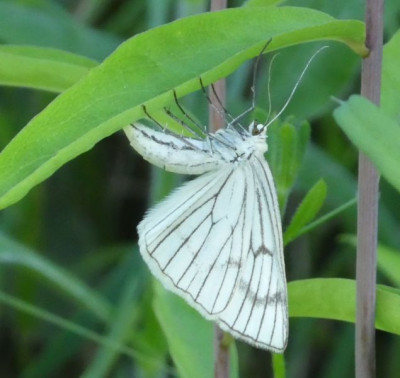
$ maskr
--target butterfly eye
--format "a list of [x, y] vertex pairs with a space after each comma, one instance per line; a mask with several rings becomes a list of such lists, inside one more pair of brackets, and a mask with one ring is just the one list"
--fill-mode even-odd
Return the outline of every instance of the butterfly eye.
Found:
[[254, 122], [254, 125], [252, 129], [252, 135], [255, 136], [259, 135], [262, 131], [264, 127], [264, 126], [265, 125], [261, 124]]

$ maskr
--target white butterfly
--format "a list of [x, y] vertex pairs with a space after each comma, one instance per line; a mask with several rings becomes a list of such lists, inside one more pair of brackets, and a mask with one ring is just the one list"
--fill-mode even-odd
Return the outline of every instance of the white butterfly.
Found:
[[224, 129], [207, 135], [204, 140], [179, 136], [169, 133], [156, 131], [138, 123], [124, 129], [132, 146], [147, 160], [157, 166], [176, 173], [202, 175], [183, 185], [148, 212], [138, 227], [140, 252], [153, 273], [167, 288], [181, 296], [202, 314], [236, 337], [258, 347], [282, 353], [286, 347], [288, 335], [288, 312], [281, 221], [275, 186], [269, 167], [263, 156], [267, 150], [266, 137], [266, 125], [253, 123], [247, 129], [237, 129], [230, 124]]
[[[274, 180], [263, 154], [267, 151], [266, 135], [267, 127], [281, 115], [289, 103], [309, 65], [316, 55], [328, 46], [323, 46], [314, 53], [304, 68], [287, 101], [278, 113], [265, 124], [251, 123], [247, 130], [241, 126], [236, 128], [239, 119], [253, 110], [255, 106], [254, 89], [256, 67], [253, 76], [253, 99], [251, 107], [230, 122], [226, 128], [213, 133], [207, 133], [204, 139], [179, 136], [166, 131], [159, 132], [138, 123], [124, 129], [132, 146], [149, 162], [168, 171], [184, 174], [202, 175], [183, 185], [147, 213], [138, 227], [140, 252], [153, 273], [167, 288], [181, 296], [208, 319], [215, 321], [221, 328], [238, 338], [258, 347], [281, 353], [286, 349], [288, 335], [288, 309], [281, 220]], [[174, 96], [177, 106], [190, 121], [196, 123], [180, 106], [175, 91]], [[256, 61], [256, 66], [261, 55], [268, 45], [269, 41], [264, 47]], [[144, 113], [157, 124], [147, 111], [143, 105]], [[214, 91], [221, 108], [228, 114]], [[179, 122], [177, 118], [167, 110], [168, 115]], [[211, 105], [220, 113], [208, 97]], [[203, 82], [199, 79], [204, 92]]]

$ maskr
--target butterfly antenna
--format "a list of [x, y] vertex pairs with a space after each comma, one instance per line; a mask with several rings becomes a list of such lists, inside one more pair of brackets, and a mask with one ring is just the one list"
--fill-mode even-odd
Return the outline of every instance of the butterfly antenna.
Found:
[[289, 97], [282, 108], [281, 109], [271, 120], [267, 121], [264, 125], [264, 127], [267, 127], [275, 121], [285, 110], [292, 99], [296, 90], [309, 66], [315, 57], [324, 49], [328, 47], [329, 46], [323, 46], [314, 53], [308, 61], [299, 78], [295, 84], [291, 92]]
[[201, 134], [200, 134], [195, 130], [178, 117], [169, 110], [168, 108], [164, 107], [163, 109], [166, 114], [173, 120], [178, 123], [187, 131], [191, 134], [197, 137], [202, 138], [205, 136]]
[[[173, 91], [174, 101], [178, 108], [185, 117], [199, 130], [200, 130], [200, 133], [197, 131], [193, 129], [192, 132], [199, 136], [203, 138], [205, 137], [205, 127], [201, 125], [186, 112], [181, 105], [178, 100], [178, 98], [175, 89]], [[191, 129], [189, 126], [185, 124], [185, 125]]]
[[271, 74], [273, 65], [275, 60], [279, 54], [274, 54], [276, 55], [273, 55], [269, 64], [268, 71], [267, 91], [268, 108], [268, 112], [266, 120], [266, 123], [268, 123], [268, 121], [271, 115], [272, 111], [272, 106], [271, 87], [271, 79], [272, 75]]
[[271, 43], [272, 39], [269, 39], [260, 52], [257, 57], [253, 68], [252, 81], [251, 89], [252, 95], [252, 102], [250, 107], [231, 121], [231, 125], [235, 125], [237, 122], [242, 128], [244, 127], [240, 125], [239, 120], [245, 116], [250, 113], [255, 109], [256, 95], [255, 87], [258, 70], [259, 63], [261, 59], [262, 55], [265, 51], [270, 43]]
[[252, 83], [251, 89], [252, 93], [252, 106], [253, 110], [255, 108], [256, 96], [255, 85], [256, 87], [256, 80], [258, 72], [258, 68], [262, 55], [265, 51], [272, 40], [272, 39], [273, 38], [269, 39], [257, 57], [253, 68]]
[[222, 107], [223, 111], [213, 103], [210, 97], [207, 92], [202, 79], [203, 78], [199, 77], [199, 81], [201, 86], [202, 91], [207, 100], [210, 105], [216, 112], [220, 117], [226, 121], [226, 117], [228, 116], [232, 118], [232, 116], [222, 105], [222, 103], [220, 99], [216, 94], [215, 88], [212, 84], [211, 87], [213, 92], [216, 96], [216, 99], [220, 106]]
[[146, 106], [144, 105], [142, 105], [142, 109], [146, 116], [158, 126], [159, 126], [162, 131], [165, 131], [165, 127], [161, 124], [153, 117], [150, 114], [147, 110]]
[[[146, 116], [158, 126], [160, 127], [163, 132], [169, 135], [176, 135], [167, 129], [152, 116], [150, 114], [147, 109], [145, 105], [143, 103], [142, 108], [142, 109]], [[191, 143], [189, 139], [188, 141], [188, 138], [181, 137], [180, 140], [182, 140], [182, 142], [194, 149], [199, 150], [199, 148]]]

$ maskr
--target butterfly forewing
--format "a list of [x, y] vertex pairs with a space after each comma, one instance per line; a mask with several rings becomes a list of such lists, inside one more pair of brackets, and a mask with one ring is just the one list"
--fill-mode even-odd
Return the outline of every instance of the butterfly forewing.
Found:
[[132, 147], [136, 150], [149, 162], [159, 167], [175, 173], [188, 174], [200, 174], [217, 168], [221, 166], [221, 160], [214, 154], [210, 148], [210, 144], [205, 140], [199, 140], [180, 136], [165, 132], [159, 132], [141, 124], [135, 124], [132, 126], [124, 128], [125, 133], [130, 141]]

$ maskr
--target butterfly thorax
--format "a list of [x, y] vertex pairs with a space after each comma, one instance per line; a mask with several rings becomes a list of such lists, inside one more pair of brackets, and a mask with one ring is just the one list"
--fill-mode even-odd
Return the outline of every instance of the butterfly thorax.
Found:
[[221, 159], [221, 163], [235, 164], [236, 165], [249, 160], [256, 150], [254, 140], [251, 135], [243, 135], [233, 128], [220, 129], [214, 134], [209, 134], [210, 152], [219, 155]]
[[209, 134], [209, 141], [214, 151], [220, 155], [223, 161], [236, 164], [245, 163], [255, 154], [259, 156], [264, 154], [268, 149], [266, 141], [266, 129], [264, 125], [253, 122], [249, 125], [248, 131], [240, 132], [232, 127], [228, 127], [225, 129], [218, 130], [215, 134]]

